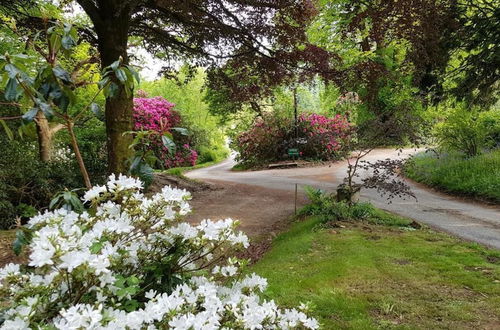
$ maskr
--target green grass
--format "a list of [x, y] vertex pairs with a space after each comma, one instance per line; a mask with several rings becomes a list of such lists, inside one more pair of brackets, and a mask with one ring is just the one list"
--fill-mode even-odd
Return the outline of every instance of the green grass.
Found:
[[[500, 253], [484, 249], [474, 244], [463, 243], [446, 235], [423, 229], [411, 231], [400, 227], [378, 225], [367, 222], [342, 222], [345, 227], [316, 230], [321, 221], [320, 217], [310, 217], [304, 221], [295, 223], [288, 232], [280, 235], [275, 239], [272, 249], [258, 262], [250, 270], [267, 278], [270, 284], [264, 296], [274, 299], [284, 306], [296, 306], [301, 302], [309, 302], [314, 306], [312, 314], [319, 320], [324, 329], [360, 329], [393, 328], [401, 329], [498, 328], [500, 311]], [[396, 218], [387, 222], [402, 222]]]
[[492, 152], [480, 155], [469, 159], [465, 159], [455, 154], [443, 155], [438, 158], [436, 155], [429, 153], [421, 153], [416, 155], [412, 161], [405, 167], [405, 172], [408, 177], [416, 181], [450, 192], [500, 202], [500, 149]]

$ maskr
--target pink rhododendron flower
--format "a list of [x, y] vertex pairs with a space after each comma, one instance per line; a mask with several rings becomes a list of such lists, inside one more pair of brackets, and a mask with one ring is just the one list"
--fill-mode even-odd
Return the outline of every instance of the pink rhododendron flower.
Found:
[[[174, 109], [175, 104], [168, 102], [164, 97], [155, 97], [151, 98], [139, 97], [134, 99], [134, 129], [139, 130], [154, 131], [160, 134], [151, 137], [152, 141], [150, 148], [155, 154], [157, 158], [161, 160], [165, 168], [184, 166], [191, 166], [195, 165], [198, 157], [198, 153], [190, 145], [185, 136], [175, 136], [174, 140], [178, 144], [182, 143], [182, 145], [178, 145], [173, 155], [163, 144], [161, 140], [161, 135], [168, 133], [175, 135], [175, 132], [171, 129], [181, 125], [181, 115]], [[147, 95], [143, 93], [140, 95]]]

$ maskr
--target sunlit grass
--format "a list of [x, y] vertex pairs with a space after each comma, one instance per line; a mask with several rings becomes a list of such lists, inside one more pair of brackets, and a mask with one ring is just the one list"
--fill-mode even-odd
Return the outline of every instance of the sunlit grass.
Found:
[[488, 199], [495, 201], [500, 202], [500, 149], [496, 151], [480, 155], [472, 158], [466, 159], [459, 155], [453, 154], [442, 155], [438, 157], [430, 153], [421, 153], [415, 156], [413, 160], [407, 165], [405, 171], [408, 177], [417, 181], [452, 192]]
[[304, 221], [294, 224], [290, 230], [277, 238], [272, 248], [251, 270], [269, 279], [269, 287], [265, 295], [286, 306], [296, 306], [298, 302], [311, 302], [314, 307], [313, 315], [322, 323], [324, 329], [369, 329], [378, 328], [425, 329], [448, 328], [496, 328], [500, 312], [500, 253], [487, 250], [473, 244], [463, 243], [451, 237], [425, 229], [412, 231], [402, 228], [364, 223], [342, 223], [345, 227], [317, 230], [320, 218], [312, 217]]

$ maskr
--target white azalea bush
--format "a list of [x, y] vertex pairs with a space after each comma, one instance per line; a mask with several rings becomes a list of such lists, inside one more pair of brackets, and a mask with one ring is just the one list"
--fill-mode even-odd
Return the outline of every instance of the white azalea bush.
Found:
[[30, 235], [28, 242], [29, 260], [27, 265], [9, 264], [0, 270], [1, 292], [4, 307], [2, 329], [317, 329], [319, 324], [303, 312], [293, 309], [279, 309], [274, 302], [261, 299], [258, 294], [266, 288], [266, 280], [254, 274], [244, 276], [240, 273], [243, 261], [229, 257], [231, 250], [248, 246], [248, 239], [244, 234], [235, 231], [236, 222], [230, 219], [217, 222], [206, 220], [195, 226], [180, 221], [181, 217], [190, 211], [188, 191], [167, 187], [149, 199], [141, 193], [142, 183], [134, 178], [110, 176], [106, 185], [95, 187], [85, 194], [84, 201], [91, 204], [90, 211], [80, 214], [62, 209], [34, 216], [27, 225]]

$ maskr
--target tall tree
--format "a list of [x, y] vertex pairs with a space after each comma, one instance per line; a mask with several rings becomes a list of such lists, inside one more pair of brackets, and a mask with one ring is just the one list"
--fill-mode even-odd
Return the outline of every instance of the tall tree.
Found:
[[458, 56], [464, 58], [453, 71], [453, 75], [456, 85], [452, 90], [457, 97], [471, 104], [490, 105], [496, 103], [500, 96], [500, 0], [459, 0], [462, 26], [455, 34], [454, 38], [457, 44]]
[[[214, 67], [224, 64], [228, 60], [238, 58], [249, 61], [255, 56], [269, 60], [258, 64], [269, 65], [277, 58], [276, 48], [291, 50], [303, 45], [305, 38], [304, 24], [315, 14], [313, 3], [308, 0], [297, 1], [289, 0], [231, 0], [176, 0], [172, 1], [160, 0], [76, 0], [92, 20], [94, 36], [100, 53], [102, 66], [106, 67], [121, 57], [124, 63], [129, 62], [128, 41], [131, 36], [139, 37], [144, 47], [154, 54], [159, 54], [174, 62], [180, 59], [189, 61], [193, 64]], [[125, 161], [130, 155], [131, 137], [123, 133], [132, 129], [132, 96], [121, 89], [116, 95], [106, 100], [106, 121], [108, 140], [109, 165], [112, 172], [126, 172]]]

